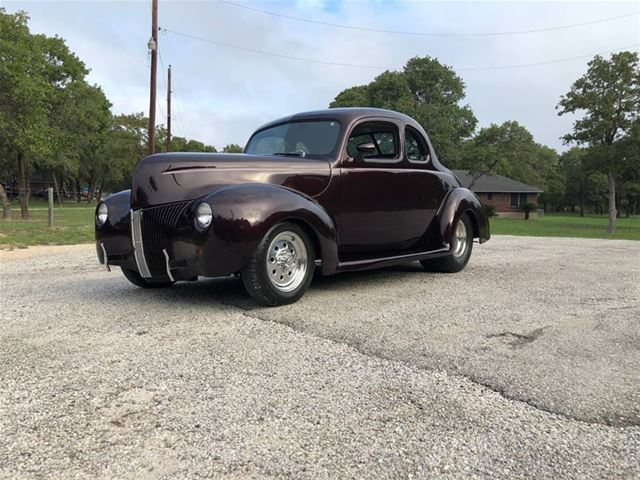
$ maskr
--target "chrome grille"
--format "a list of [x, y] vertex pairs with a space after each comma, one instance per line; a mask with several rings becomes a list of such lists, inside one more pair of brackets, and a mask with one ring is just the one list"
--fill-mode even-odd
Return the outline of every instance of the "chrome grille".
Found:
[[147, 265], [144, 252], [144, 248], [142, 232], [142, 225], [143, 210], [137, 210], [137, 211], [131, 210], [131, 233], [132, 243], [134, 250], [134, 256], [140, 275], [145, 278], [151, 277], [151, 274]]
[[146, 278], [153, 276], [167, 276], [168, 257], [173, 259], [173, 240], [174, 232], [180, 218], [187, 210], [191, 202], [178, 203], [149, 208], [132, 212], [132, 239], [134, 244], [136, 259], [140, 274]]

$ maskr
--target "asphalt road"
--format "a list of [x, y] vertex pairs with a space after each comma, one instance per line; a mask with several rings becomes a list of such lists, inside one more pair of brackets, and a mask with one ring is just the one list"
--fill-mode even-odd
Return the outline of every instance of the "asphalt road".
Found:
[[622, 241], [496, 237], [476, 249], [466, 271], [452, 275], [424, 273], [418, 265], [317, 279], [300, 303], [275, 309], [254, 308], [235, 278], [179, 284], [165, 291], [144, 291], [131, 286], [116, 268], [109, 275], [98, 267], [92, 246], [47, 248], [0, 253], [0, 478], [196, 478], [200, 477], [391, 478], [640, 478], [640, 242]]

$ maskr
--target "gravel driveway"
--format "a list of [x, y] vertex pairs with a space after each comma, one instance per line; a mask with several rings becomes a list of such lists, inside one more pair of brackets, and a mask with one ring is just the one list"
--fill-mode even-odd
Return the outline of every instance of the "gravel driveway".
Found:
[[516, 237], [501, 236], [475, 249], [470, 265], [458, 275], [429, 274], [412, 265], [378, 271], [316, 279], [307, 295], [297, 304], [275, 309], [254, 308], [235, 278], [178, 284], [169, 290], [145, 291], [135, 288], [115, 269], [109, 275], [98, 267], [93, 246], [44, 248], [0, 253], [0, 477], [167, 478], [291, 476], [297, 478], [379, 477], [606, 478], [640, 477], [640, 242]]

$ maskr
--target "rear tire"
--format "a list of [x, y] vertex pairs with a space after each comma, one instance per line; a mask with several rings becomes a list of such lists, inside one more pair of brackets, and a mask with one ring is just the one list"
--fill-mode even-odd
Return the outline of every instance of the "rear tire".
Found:
[[473, 226], [468, 214], [464, 213], [458, 220], [454, 228], [454, 235], [452, 245], [452, 253], [446, 256], [428, 260], [424, 260], [420, 262], [425, 270], [433, 272], [455, 273], [463, 270], [468, 262], [472, 252], [473, 238]]
[[176, 282], [168, 281], [152, 282], [148, 281], [142, 277], [139, 273], [133, 270], [123, 267], [121, 267], [122, 272], [127, 279], [133, 284], [141, 288], [166, 288], [171, 286]]
[[294, 303], [302, 297], [307, 290], [312, 280], [315, 267], [315, 254], [313, 243], [303, 229], [294, 223], [285, 222], [275, 226], [262, 240], [248, 263], [241, 271], [241, 277], [246, 290], [256, 303], [266, 306], [276, 306]]

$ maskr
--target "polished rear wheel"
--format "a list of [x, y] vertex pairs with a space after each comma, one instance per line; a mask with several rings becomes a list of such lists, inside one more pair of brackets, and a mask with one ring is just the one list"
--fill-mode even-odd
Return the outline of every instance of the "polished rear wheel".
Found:
[[468, 252], [469, 243], [468, 238], [467, 229], [464, 221], [458, 220], [453, 240], [453, 250], [452, 254], [454, 257], [461, 258], [465, 256]]
[[473, 227], [469, 215], [465, 213], [457, 220], [451, 241], [451, 251], [447, 256], [421, 261], [422, 266], [428, 271], [454, 273], [464, 269], [471, 255], [473, 242]]

